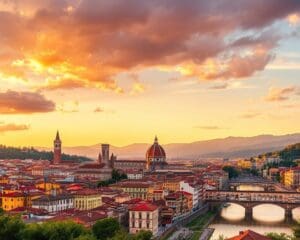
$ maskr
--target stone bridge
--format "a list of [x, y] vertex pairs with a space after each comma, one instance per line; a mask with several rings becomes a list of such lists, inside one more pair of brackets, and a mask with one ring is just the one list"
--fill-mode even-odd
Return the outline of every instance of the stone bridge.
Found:
[[275, 192], [253, 191], [221, 191], [207, 190], [205, 194], [205, 198], [206, 202], [215, 203], [225, 203], [227, 202], [236, 203], [244, 207], [245, 211], [246, 219], [252, 219], [253, 207], [263, 204], [273, 204], [277, 205], [281, 207], [285, 210], [285, 215], [286, 219], [292, 219], [292, 210], [300, 206], [300, 193], [296, 192]]
[[239, 186], [242, 185], [260, 186], [260, 187], [264, 188], [264, 191], [275, 191], [275, 187], [276, 183], [270, 180], [264, 179], [265, 178], [253, 177], [247, 177], [249, 178], [242, 177], [244, 178], [239, 178], [230, 180], [228, 184], [229, 184], [230, 191], [231, 190], [236, 191]]

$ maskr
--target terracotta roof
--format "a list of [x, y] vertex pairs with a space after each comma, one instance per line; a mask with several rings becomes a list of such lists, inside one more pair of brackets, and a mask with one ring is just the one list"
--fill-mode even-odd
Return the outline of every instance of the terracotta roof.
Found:
[[137, 204], [130, 208], [131, 211], [151, 211], [151, 212], [156, 210], [158, 208], [157, 206], [150, 203], [145, 202], [141, 202]]
[[166, 155], [164, 150], [161, 145], [158, 144], [157, 138], [156, 137], [154, 143], [147, 151], [146, 156], [147, 160], [149, 158], [166, 158]]
[[97, 169], [102, 168], [106, 165], [104, 163], [98, 164], [100, 163], [87, 163], [89, 164], [85, 164], [81, 166], [78, 167], [81, 169]]
[[241, 231], [239, 235], [228, 239], [226, 240], [271, 240], [271, 238], [269, 238], [260, 234], [250, 230], [245, 230], [247, 231]]
[[3, 194], [3, 197], [24, 197], [24, 194], [19, 192], [10, 192], [12, 193]]
[[89, 189], [84, 189], [80, 190], [73, 194], [76, 195], [100, 195], [100, 194], [97, 190]]

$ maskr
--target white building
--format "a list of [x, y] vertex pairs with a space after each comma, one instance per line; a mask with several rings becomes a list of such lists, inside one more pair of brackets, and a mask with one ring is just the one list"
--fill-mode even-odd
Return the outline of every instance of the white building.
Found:
[[32, 200], [32, 208], [44, 209], [48, 211], [50, 213], [62, 211], [74, 208], [74, 200], [73, 196], [65, 194], [60, 194], [62, 195], [46, 195], [34, 200]]
[[191, 184], [187, 182], [183, 181], [180, 182], [180, 187], [181, 191], [187, 192], [191, 194], [192, 194], [193, 198], [193, 209], [196, 209], [199, 205], [200, 185], [196, 184]]
[[155, 205], [145, 202], [141, 202], [133, 206], [129, 211], [129, 232], [132, 233], [136, 233], [140, 231], [141, 230], [151, 231], [154, 236], [158, 233], [158, 207]]
[[142, 179], [144, 175], [142, 170], [135, 170], [131, 169], [133, 170], [127, 170], [126, 173], [128, 179], [133, 180], [137, 180]]

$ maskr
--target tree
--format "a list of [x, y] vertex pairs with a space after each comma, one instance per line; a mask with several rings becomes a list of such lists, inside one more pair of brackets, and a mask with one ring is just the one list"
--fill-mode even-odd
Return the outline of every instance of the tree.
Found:
[[12, 217], [5, 214], [4, 214], [0, 216], [0, 239], [3, 240], [22, 240], [22, 233], [25, 228], [25, 225], [19, 216], [14, 216]]
[[119, 170], [113, 169], [112, 174], [112, 178], [115, 182], [119, 181], [123, 179], [127, 179], [127, 175], [125, 173], [121, 173]]
[[99, 240], [105, 240], [109, 238], [112, 238], [116, 233], [116, 232], [120, 230], [120, 225], [118, 221], [116, 219], [112, 218], [105, 218], [105, 219], [97, 221], [93, 226], [92, 229], [92, 231], [95, 237]]
[[73, 240], [96, 240], [96, 238], [92, 235], [82, 235], [78, 237]]
[[239, 171], [235, 168], [231, 166], [225, 166], [224, 165], [223, 170], [228, 173], [229, 177], [229, 179], [238, 177], [239, 175]]
[[136, 240], [150, 240], [152, 237], [152, 232], [143, 230], [139, 231], [136, 235], [135, 233], [134, 238]]
[[293, 227], [293, 232], [296, 239], [300, 239], [300, 221], [298, 221], [298, 223], [294, 226]]
[[23, 233], [23, 238], [21, 239], [28, 240], [66, 240], [75, 239], [79, 237], [83, 237], [83, 236], [88, 234], [89, 232], [84, 226], [71, 221], [61, 221], [59, 222], [46, 222], [42, 224], [31, 224], [27, 225], [27, 226]]
[[134, 240], [132, 235], [129, 234], [123, 229], [119, 231], [115, 233], [115, 235], [110, 239], [113, 240]]
[[292, 240], [294, 239], [293, 236], [288, 235], [284, 233], [276, 233], [270, 232], [272, 233], [267, 233], [269, 234], [265, 235], [273, 240]]

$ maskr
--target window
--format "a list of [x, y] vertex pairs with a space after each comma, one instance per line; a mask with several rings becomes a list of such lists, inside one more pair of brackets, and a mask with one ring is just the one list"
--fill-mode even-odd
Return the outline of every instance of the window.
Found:
[[151, 228], [150, 227], [150, 225], [147, 221], [147, 229]]
[[142, 219], [142, 214], [143, 213], [139, 212], [139, 219]]
[[150, 219], [150, 215], [151, 214], [147, 213], [147, 219]]

